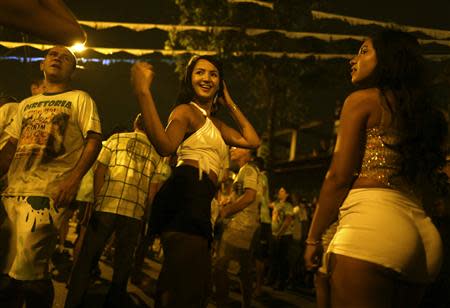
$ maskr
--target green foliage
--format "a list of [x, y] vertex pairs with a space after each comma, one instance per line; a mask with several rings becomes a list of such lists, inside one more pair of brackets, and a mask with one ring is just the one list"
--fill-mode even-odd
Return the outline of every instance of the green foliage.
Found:
[[[299, 128], [311, 121], [317, 120], [333, 123], [337, 103], [342, 102], [352, 89], [350, 80], [348, 59], [318, 60], [312, 57], [302, 60], [285, 57], [278, 58], [252, 54], [253, 51], [265, 51], [311, 53], [335, 53], [352, 54], [359, 48], [360, 42], [353, 39], [334, 41], [326, 41], [311, 37], [301, 38], [289, 38], [278, 32], [272, 31], [252, 36], [246, 33], [246, 29], [255, 28], [306, 32], [341, 33], [367, 35], [382, 29], [378, 26], [372, 25], [351, 26], [340, 20], [313, 20], [310, 13], [311, 9], [326, 9], [333, 2], [328, 0], [274, 0], [274, 10], [255, 5], [245, 4], [231, 4], [224, 0], [173, 0], [179, 9], [180, 15], [179, 24], [222, 26], [232, 26], [238, 29], [223, 31], [211, 28], [208, 32], [195, 31], [171, 32], [165, 46], [170, 49], [206, 50], [213, 51], [225, 62], [225, 78], [233, 96], [238, 92], [240, 105], [260, 133], [267, 132], [269, 148], [271, 147], [271, 137], [276, 129]], [[448, 101], [450, 97], [448, 73], [449, 61], [431, 64], [436, 77], [434, 81], [435, 93], [444, 109], [449, 110]], [[429, 44], [423, 47], [428, 53], [448, 53], [448, 46]], [[177, 69], [181, 77], [189, 55], [178, 57]]]
[[[246, 80], [246, 90], [243, 94], [243, 102], [248, 102], [241, 106], [252, 119], [257, 119], [255, 125], [261, 131], [290, 127], [296, 127], [304, 119], [307, 109], [302, 98], [302, 74], [306, 72], [302, 66], [301, 61], [285, 57], [281, 59], [250, 55], [251, 51], [260, 50], [287, 51], [289, 43], [285, 36], [275, 33], [268, 33], [256, 36], [250, 36], [245, 33], [245, 29], [249, 27], [258, 28], [274, 28], [278, 29], [289, 24], [288, 27], [293, 29], [300, 28], [303, 21], [309, 18], [309, 1], [288, 0], [276, 1], [274, 10], [249, 4], [230, 4], [226, 1], [202, 1], [174, 0], [180, 11], [180, 23], [194, 25], [210, 25], [239, 27], [240, 30], [221, 31], [213, 30], [206, 32], [195, 31], [171, 32], [166, 46], [174, 49], [203, 50], [215, 51], [222, 58], [233, 73], [235, 79]], [[177, 62], [177, 67], [180, 74], [186, 62], [186, 57], [181, 57]], [[270, 101], [274, 102], [272, 113], [268, 113]], [[267, 128], [269, 119], [274, 126]]]
[[276, 21], [277, 27], [292, 31], [304, 31], [305, 25], [312, 23], [311, 8], [314, 1], [310, 0], [298, 0], [294, 1], [278, 0], [274, 0], [274, 10], [277, 12], [276, 17]]
[[227, 1], [207, 0], [175, 0], [175, 4], [178, 6], [181, 13], [180, 16], [180, 24], [210, 25], [222, 25], [226, 24], [228, 17], [229, 9], [229, 5]]

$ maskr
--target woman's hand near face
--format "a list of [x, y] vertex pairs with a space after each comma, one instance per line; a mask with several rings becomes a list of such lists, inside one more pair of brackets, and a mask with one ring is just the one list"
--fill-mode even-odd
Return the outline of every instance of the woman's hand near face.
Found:
[[228, 106], [232, 101], [231, 97], [227, 88], [225, 81], [222, 81], [223, 87], [223, 95], [222, 95], [218, 97], [218, 101], [221, 105], [226, 106]]

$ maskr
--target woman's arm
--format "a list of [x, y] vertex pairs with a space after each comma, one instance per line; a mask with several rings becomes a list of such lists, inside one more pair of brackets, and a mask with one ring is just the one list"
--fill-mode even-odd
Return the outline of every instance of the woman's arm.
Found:
[[239, 126], [239, 131], [236, 130], [230, 127], [221, 121], [215, 119], [215, 123], [218, 127], [221, 132], [223, 138], [225, 142], [229, 145], [235, 146], [243, 148], [257, 148], [260, 144], [260, 140], [258, 135], [252, 125], [234, 102], [231, 97], [224, 82], [224, 97], [219, 98], [220, 102], [228, 108], [233, 118]]
[[340, 206], [350, 190], [355, 178], [355, 174], [359, 171], [361, 163], [364, 147], [364, 140], [366, 125], [372, 109], [372, 104], [365, 91], [359, 91], [354, 93], [347, 98], [345, 102], [341, 113], [339, 130], [335, 149], [330, 167], [327, 173], [321, 189], [317, 206], [312, 221], [308, 236], [305, 256], [305, 260], [307, 268], [313, 268], [318, 266], [316, 258], [318, 256], [321, 238], [322, 234], [327, 228], [337, 217]]
[[190, 109], [188, 105], [182, 105], [178, 106], [174, 109], [169, 117], [169, 122], [166, 129], [164, 129], [157, 111], [150, 89], [151, 84], [153, 80], [154, 74], [152, 66], [148, 63], [142, 62], [136, 62], [131, 69], [131, 82], [141, 110], [146, 129], [146, 133], [149, 139], [157, 151], [162, 156], [167, 156], [175, 152], [179, 145], [182, 141], [188, 129]]

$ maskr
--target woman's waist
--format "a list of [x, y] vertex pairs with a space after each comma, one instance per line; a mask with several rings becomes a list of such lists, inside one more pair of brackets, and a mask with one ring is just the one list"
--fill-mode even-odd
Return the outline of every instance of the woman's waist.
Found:
[[392, 189], [389, 185], [389, 184], [383, 181], [381, 181], [377, 178], [372, 177], [368, 176], [360, 175], [354, 180], [352, 187], [352, 189], [366, 189], [377, 188]]
[[377, 174], [360, 174], [353, 183], [352, 189], [366, 189], [377, 188], [390, 190], [397, 191], [401, 193], [412, 197], [417, 199], [417, 195], [412, 191], [411, 187], [403, 177], [394, 175], [388, 176], [377, 176]]
[[[179, 160], [177, 166], [178, 167], [185, 165], [193, 167], [197, 169], [200, 169], [199, 162], [198, 160], [190, 159], [181, 159], [183, 160]], [[210, 169], [207, 173], [207, 170], [200, 170], [204, 173], [207, 174], [209, 179], [216, 185], [218, 184], [218, 174], [212, 170]]]
[[341, 208], [342, 211], [355, 206], [386, 207], [396, 208], [395, 207], [407, 208], [411, 210], [418, 210], [423, 213], [423, 208], [420, 200], [414, 195], [408, 192], [381, 186], [361, 187], [357, 188], [354, 186], [349, 192]]
[[223, 152], [217, 149], [209, 147], [207, 148], [196, 148], [180, 147], [177, 152], [178, 160], [179, 161], [189, 160], [200, 161], [202, 165], [206, 166], [209, 168], [214, 170], [217, 175], [220, 169], [227, 165], [227, 151]]

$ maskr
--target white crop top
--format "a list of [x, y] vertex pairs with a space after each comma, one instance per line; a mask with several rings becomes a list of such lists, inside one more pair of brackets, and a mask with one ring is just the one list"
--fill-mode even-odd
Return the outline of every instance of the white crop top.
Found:
[[209, 173], [211, 170], [215, 173], [220, 181], [222, 177], [224, 169], [229, 167], [228, 147], [225, 143], [219, 130], [207, 116], [207, 112], [192, 101], [190, 104], [200, 110], [206, 119], [204, 125], [196, 131], [180, 144], [177, 151], [178, 159], [177, 166], [182, 165], [184, 160], [193, 160], [198, 161], [199, 173], [199, 178], [201, 181], [203, 172]]

